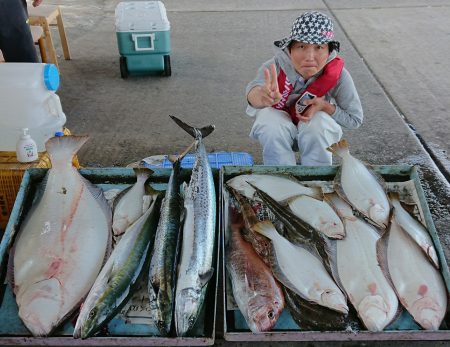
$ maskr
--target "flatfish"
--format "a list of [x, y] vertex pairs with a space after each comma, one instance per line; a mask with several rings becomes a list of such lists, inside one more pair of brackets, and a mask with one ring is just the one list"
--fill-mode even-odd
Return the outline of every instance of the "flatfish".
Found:
[[335, 178], [334, 184], [336, 192], [363, 216], [380, 228], [386, 228], [388, 224], [390, 211], [390, 204], [385, 191], [385, 185], [381, 177], [378, 176], [359, 160], [350, 154], [348, 144], [346, 140], [343, 140], [330, 146], [328, 150], [336, 154], [342, 158], [342, 163]]
[[111, 244], [111, 211], [102, 191], [84, 178], [71, 164], [73, 156], [87, 140], [88, 136], [65, 136], [52, 138], [46, 142], [46, 148], [51, 160], [52, 166], [42, 183], [41, 194], [33, 204], [24, 221], [10, 256], [10, 267], [13, 272], [13, 288], [19, 309], [19, 316], [34, 336], [47, 336], [74, 311], [89, 291], [101, 269]]

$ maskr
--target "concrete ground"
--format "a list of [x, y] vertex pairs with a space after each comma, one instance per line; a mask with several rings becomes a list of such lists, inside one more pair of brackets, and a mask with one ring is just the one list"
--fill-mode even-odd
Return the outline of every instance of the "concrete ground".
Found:
[[[147, 156], [180, 152], [192, 140], [168, 118], [168, 114], [175, 115], [194, 125], [216, 124], [216, 131], [204, 141], [208, 151], [245, 151], [253, 155], [256, 163], [261, 164], [261, 152], [258, 144], [247, 137], [253, 121], [245, 115], [245, 86], [254, 76], [261, 63], [272, 56], [272, 42], [288, 35], [294, 19], [306, 9], [317, 9], [331, 15], [336, 21], [336, 38], [341, 41], [341, 51], [361, 97], [365, 115], [364, 123], [359, 129], [345, 132], [353, 155], [371, 164], [410, 164], [419, 166], [422, 182], [447, 260], [450, 260], [450, 234], [449, 143], [450, 122], [446, 121], [450, 104], [450, 70], [449, 66], [450, 6], [449, 1], [325, 0], [284, 1], [268, 0], [225, 1], [213, 0], [164, 0], [171, 24], [172, 46], [172, 77], [138, 77], [125, 80], [120, 78], [119, 59], [114, 23], [114, 8], [119, 1], [83, 0], [47, 0], [61, 5], [72, 56], [71, 62], [60, 59], [62, 85], [59, 94], [68, 119], [67, 125], [74, 134], [90, 134], [91, 138], [78, 155], [84, 166], [123, 166]], [[445, 346], [445, 342], [384, 342], [375, 345], [390, 346], [424, 345]], [[221, 342], [219, 332], [218, 345], [250, 345]], [[376, 344], [342, 343], [347, 346]], [[264, 342], [265, 346], [282, 345]], [[306, 346], [328, 344], [311, 343]]]

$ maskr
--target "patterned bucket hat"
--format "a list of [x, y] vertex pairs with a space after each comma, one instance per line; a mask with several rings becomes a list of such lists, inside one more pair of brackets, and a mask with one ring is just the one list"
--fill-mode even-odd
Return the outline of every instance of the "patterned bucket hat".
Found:
[[322, 44], [334, 42], [339, 46], [339, 42], [333, 40], [334, 34], [334, 29], [332, 20], [324, 14], [317, 11], [309, 11], [304, 13], [294, 21], [291, 31], [290, 36], [278, 41], [273, 42], [276, 46], [282, 49], [286, 48], [292, 41], [298, 41], [310, 44]]

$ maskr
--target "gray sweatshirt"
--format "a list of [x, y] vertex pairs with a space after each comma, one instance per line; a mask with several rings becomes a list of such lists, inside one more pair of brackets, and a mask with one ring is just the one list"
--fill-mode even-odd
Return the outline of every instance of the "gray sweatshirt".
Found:
[[[331, 115], [336, 122], [344, 128], [353, 129], [357, 128], [363, 123], [363, 112], [360, 100], [352, 78], [347, 70], [343, 68], [341, 75], [337, 83], [329, 92], [325, 94], [325, 99], [336, 106], [335, 112]], [[256, 78], [247, 85], [246, 90], [246, 96], [254, 86], [263, 86], [265, 82], [264, 73], [264, 69], [275, 63], [278, 74], [282, 68], [293, 88], [287, 100], [286, 105], [288, 107], [297, 100], [309, 84], [322, 74], [322, 70], [306, 81], [296, 71], [286, 50], [282, 50], [276, 47], [276, 52], [274, 57], [264, 63], [258, 70]], [[255, 116], [257, 110], [248, 104], [247, 111], [248, 116]], [[327, 63], [335, 58], [337, 55], [336, 51], [332, 51], [327, 60]]]

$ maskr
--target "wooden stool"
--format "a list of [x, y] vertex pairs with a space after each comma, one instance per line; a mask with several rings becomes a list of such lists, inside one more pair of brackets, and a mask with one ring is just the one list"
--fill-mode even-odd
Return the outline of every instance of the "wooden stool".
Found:
[[47, 48], [46, 52], [48, 53], [49, 58], [49, 62], [54, 63], [59, 68], [56, 52], [53, 43], [53, 41], [50, 30], [50, 25], [57, 25], [60, 37], [60, 39], [65, 59], [70, 61], [70, 53], [65, 31], [61, 12], [58, 5], [41, 5], [36, 7], [31, 6], [28, 8], [29, 14], [29, 22], [30, 26], [41, 26], [43, 30]]
[[42, 63], [47, 63], [47, 56], [45, 46], [45, 38], [43, 30], [44, 29], [40, 26], [30, 26], [31, 34], [32, 34], [33, 42], [39, 46], [39, 50], [41, 55], [41, 59]]

